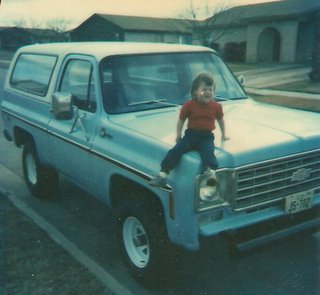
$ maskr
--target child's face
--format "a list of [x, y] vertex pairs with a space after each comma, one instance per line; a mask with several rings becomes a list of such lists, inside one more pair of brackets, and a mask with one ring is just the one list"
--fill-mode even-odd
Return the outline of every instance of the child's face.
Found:
[[207, 103], [211, 101], [213, 97], [214, 91], [214, 87], [206, 84], [203, 82], [202, 82], [197, 89], [195, 93], [196, 98], [197, 100], [198, 101], [202, 103]]

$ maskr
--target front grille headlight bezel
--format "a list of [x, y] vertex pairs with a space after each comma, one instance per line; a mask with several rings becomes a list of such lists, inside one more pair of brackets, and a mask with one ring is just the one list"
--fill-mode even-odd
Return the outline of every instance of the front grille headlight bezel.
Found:
[[[195, 188], [196, 192], [195, 205], [195, 211], [199, 212], [226, 206], [230, 206], [232, 198], [234, 194], [235, 189], [235, 185], [233, 169], [220, 169], [216, 171], [216, 186], [207, 185], [205, 176], [201, 174], [196, 177], [196, 183]], [[207, 201], [204, 196], [207, 194]]]
[[[254, 210], [258, 208], [269, 206], [275, 206], [283, 203], [285, 198], [290, 195], [318, 187], [318, 182], [320, 178], [319, 172], [320, 162], [320, 149], [310, 151], [263, 161], [242, 166], [235, 168], [236, 188], [232, 205], [235, 212], [250, 210]], [[296, 181], [296, 173], [304, 169], [309, 169], [305, 180]]]

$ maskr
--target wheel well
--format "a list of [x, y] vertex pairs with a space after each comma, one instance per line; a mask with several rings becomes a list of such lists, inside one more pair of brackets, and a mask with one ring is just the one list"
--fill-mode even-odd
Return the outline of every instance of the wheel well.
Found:
[[145, 187], [131, 180], [120, 175], [113, 175], [110, 182], [110, 190], [111, 204], [113, 208], [117, 209], [124, 203], [130, 201], [134, 201], [139, 202], [144, 201], [150, 203], [153, 207], [158, 206], [163, 213], [163, 207], [160, 200], [153, 192], [149, 190]]
[[33, 138], [31, 134], [25, 130], [19, 127], [14, 127], [14, 141], [16, 145], [16, 146], [20, 147], [26, 143], [26, 142], [31, 141], [33, 142]]

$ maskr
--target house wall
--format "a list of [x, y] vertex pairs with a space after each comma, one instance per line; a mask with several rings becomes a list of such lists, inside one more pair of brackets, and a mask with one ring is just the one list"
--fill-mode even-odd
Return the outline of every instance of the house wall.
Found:
[[[147, 32], [143, 30], [139, 31], [133, 31], [124, 29], [117, 26], [112, 22], [105, 19], [97, 15], [94, 15], [75, 29], [70, 33], [71, 37], [71, 41], [116, 41], [139, 42], [153, 42], [176, 43], [190, 43], [190, 37], [186, 34], [180, 34], [172, 32]], [[144, 30], [148, 30], [147, 26]]]
[[247, 31], [246, 27], [242, 27], [238, 26], [233, 28], [223, 29], [214, 29], [211, 34], [210, 41], [211, 47], [218, 51], [220, 55], [229, 61], [233, 61], [244, 62], [245, 60], [245, 51], [247, 35]]
[[161, 38], [161, 36], [159, 34], [151, 33], [131, 32], [125, 32], [124, 36], [124, 40], [130, 42], [156, 42], [157, 38]]
[[[234, 42], [238, 43], [243, 42], [245, 42], [247, 38], [247, 28], [245, 27], [237, 27], [233, 28], [225, 29], [212, 30], [211, 39], [213, 42], [218, 43], [220, 48], [224, 48], [227, 43]], [[221, 36], [218, 40], [214, 40], [219, 36]]]
[[182, 44], [187, 44], [191, 43], [187, 35], [180, 34], [176, 34], [174, 33], [170, 34], [166, 33], [168, 34], [164, 34], [163, 41], [165, 43]]
[[[304, 15], [302, 19], [298, 18], [293, 19], [282, 19], [274, 21], [254, 21], [243, 26], [231, 27], [227, 29], [213, 29], [211, 35], [211, 47], [215, 48], [227, 61], [244, 61], [249, 63], [264, 62], [295, 63], [308, 63], [310, 62], [315, 35], [315, 18], [310, 15]], [[195, 39], [194, 44], [198, 43]], [[236, 59], [233, 60], [234, 55]]]
[[298, 26], [298, 22], [295, 20], [288, 21], [268, 22], [256, 23], [248, 25], [247, 30], [247, 40], [246, 61], [250, 63], [251, 62], [257, 62], [258, 60], [259, 37], [265, 29], [272, 28], [279, 32], [280, 36], [280, 51], [279, 62], [287, 63], [291, 63], [295, 62], [295, 56], [297, 44]]
[[165, 43], [184, 44], [188, 43], [188, 40], [186, 36], [179, 34], [159, 33], [139, 32], [125, 32], [124, 39], [125, 41], [130, 42], [153, 42], [160, 43], [158, 42]]
[[118, 28], [111, 23], [104, 20], [98, 17], [93, 17], [71, 32], [70, 35], [71, 41], [123, 41], [123, 31]]

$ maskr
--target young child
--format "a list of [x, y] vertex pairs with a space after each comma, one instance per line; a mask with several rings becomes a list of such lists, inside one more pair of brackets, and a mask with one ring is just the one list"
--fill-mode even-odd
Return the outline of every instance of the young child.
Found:
[[[169, 172], [173, 169], [183, 155], [191, 150], [198, 150], [202, 161], [202, 173], [210, 173], [215, 175], [215, 171], [218, 167], [218, 163], [214, 153], [214, 136], [212, 132], [215, 128], [216, 119], [222, 132], [222, 140], [227, 140], [225, 133], [225, 126], [223, 118], [223, 114], [222, 105], [214, 100], [213, 97], [215, 90], [215, 84], [213, 78], [207, 73], [200, 73], [194, 78], [191, 89], [191, 93], [192, 99], [184, 103], [181, 109], [177, 125], [177, 131], [176, 144], [166, 155], [161, 164], [161, 169], [158, 175], [153, 178], [150, 182], [150, 186], [162, 187], [166, 185]], [[188, 117], [188, 124], [183, 139], [181, 135], [184, 123]]]

